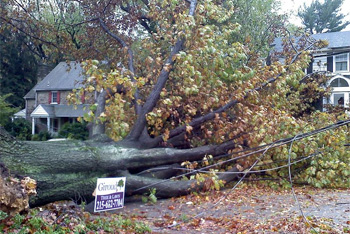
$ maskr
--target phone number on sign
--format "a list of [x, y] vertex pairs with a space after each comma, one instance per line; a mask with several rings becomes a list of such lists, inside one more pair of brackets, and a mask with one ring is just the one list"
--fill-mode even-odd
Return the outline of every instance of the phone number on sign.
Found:
[[115, 208], [119, 208], [123, 206], [123, 199], [113, 199], [115, 200], [98, 201], [96, 201], [96, 210], [111, 209]]

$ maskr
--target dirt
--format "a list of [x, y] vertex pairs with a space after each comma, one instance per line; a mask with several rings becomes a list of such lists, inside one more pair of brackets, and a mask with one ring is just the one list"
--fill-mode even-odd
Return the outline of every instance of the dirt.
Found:
[[304, 216], [312, 226], [317, 230], [324, 230], [319, 233], [343, 233], [350, 230], [350, 190], [340, 190], [316, 189], [308, 187], [296, 188], [295, 191], [300, 207], [293, 196], [291, 190], [280, 191], [276, 191], [266, 188], [260, 188], [248, 187], [234, 190], [234, 191], [227, 190], [219, 192], [209, 192], [198, 195], [190, 195], [174, 199], [158, 200], [155, 205], [141, 202], [141, 198], [137, 201], [126, 203], [124, 208], [113, 212], [139, 219], [147, 223], [155, 233], [240, 233], [285, 233], [310, 233], [310, 226], [304, 222]]

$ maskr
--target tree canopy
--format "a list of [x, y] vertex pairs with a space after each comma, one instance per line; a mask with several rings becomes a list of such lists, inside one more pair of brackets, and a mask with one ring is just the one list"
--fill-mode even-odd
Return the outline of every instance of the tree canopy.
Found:
[[261, 53], [264, 58], [271, 49], [270, 45], [274, 39], [278, 36], [278, 28], [285, 24], [286, 17], [278, 14], [278, 10], [280, 6], [278, 1], [272, 0], [246, 0], [248, 1], [240, 0], [233, 0], [234, 9], [234, 13], [232, 17], [231, 21], [236, 23], [240, 26], [240, 30], [233, 34], [231, 40], [240, 42], [248, 46], [249, 45], [250, 50], [256, 53]]
[[0, 126], [4, 126], [9, 123], [11, 118], [10, 118], [18, 109], [13, 107], [6, 99], [13, 95], [11, 94], [6, 94], [8, 95], [0, 96], [0, 111], [1, 109], [0, 118]]
[[0, 32], [0, 50], [1, 54], [0, 59], [0, 95], [13, 94], [7, 98], [7, 101], [14, 106], [24, 108], [24, 96], [36, 83], [37, 61], [29, 46], [30, 42], [24, 34], [8, 29], [3, 28]]
[[304, 3], [303, 7], [298, 10], [298, 15], [301, 19], [303, 24], [308, 32], [312, 34], [316, 33], [335, 32], [343, 30], [346, 26], [350, 24], [350, 22], [344, 19], [345, 15], [340, 13], [344, 0], [325, 0], [323, 3], [318, 0], [313, 0], [309, 6]]

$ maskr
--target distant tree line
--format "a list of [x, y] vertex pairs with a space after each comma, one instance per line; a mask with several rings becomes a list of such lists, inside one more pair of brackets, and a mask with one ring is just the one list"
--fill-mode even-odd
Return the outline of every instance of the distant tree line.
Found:
[[303, 7], [300, 8], [297, 15], [301, 18], [302, 22], [305, 27], [306, 31], [312, 34], [319, 33], [335, 32], [340, 31], [347, 27], [350, 23], [350, 22], [345, 20], [345, 14], [340, 13], [344, 0], [325, 0], [323, 3], [318, 0], [313, 0], [309, 6], [304, 3]]

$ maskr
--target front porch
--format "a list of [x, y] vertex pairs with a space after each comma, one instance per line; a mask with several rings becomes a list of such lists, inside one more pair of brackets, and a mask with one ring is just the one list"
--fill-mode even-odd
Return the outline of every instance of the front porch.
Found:
[[37, 132], [45, 131], [49, 132], [52, 136], [56, 136], [63, 125], [68, 122], [72, 123], [76, 122], [78, 117], [82, 117], [89, 109], [89, 105], [84, 104], [75, 106], [67, 105], [61, 105], [55, 104], [57, 105], [41, 105], [37, 106], [30, 116], [31, 116], [32, 120], [32, 134], [39, 133]]

